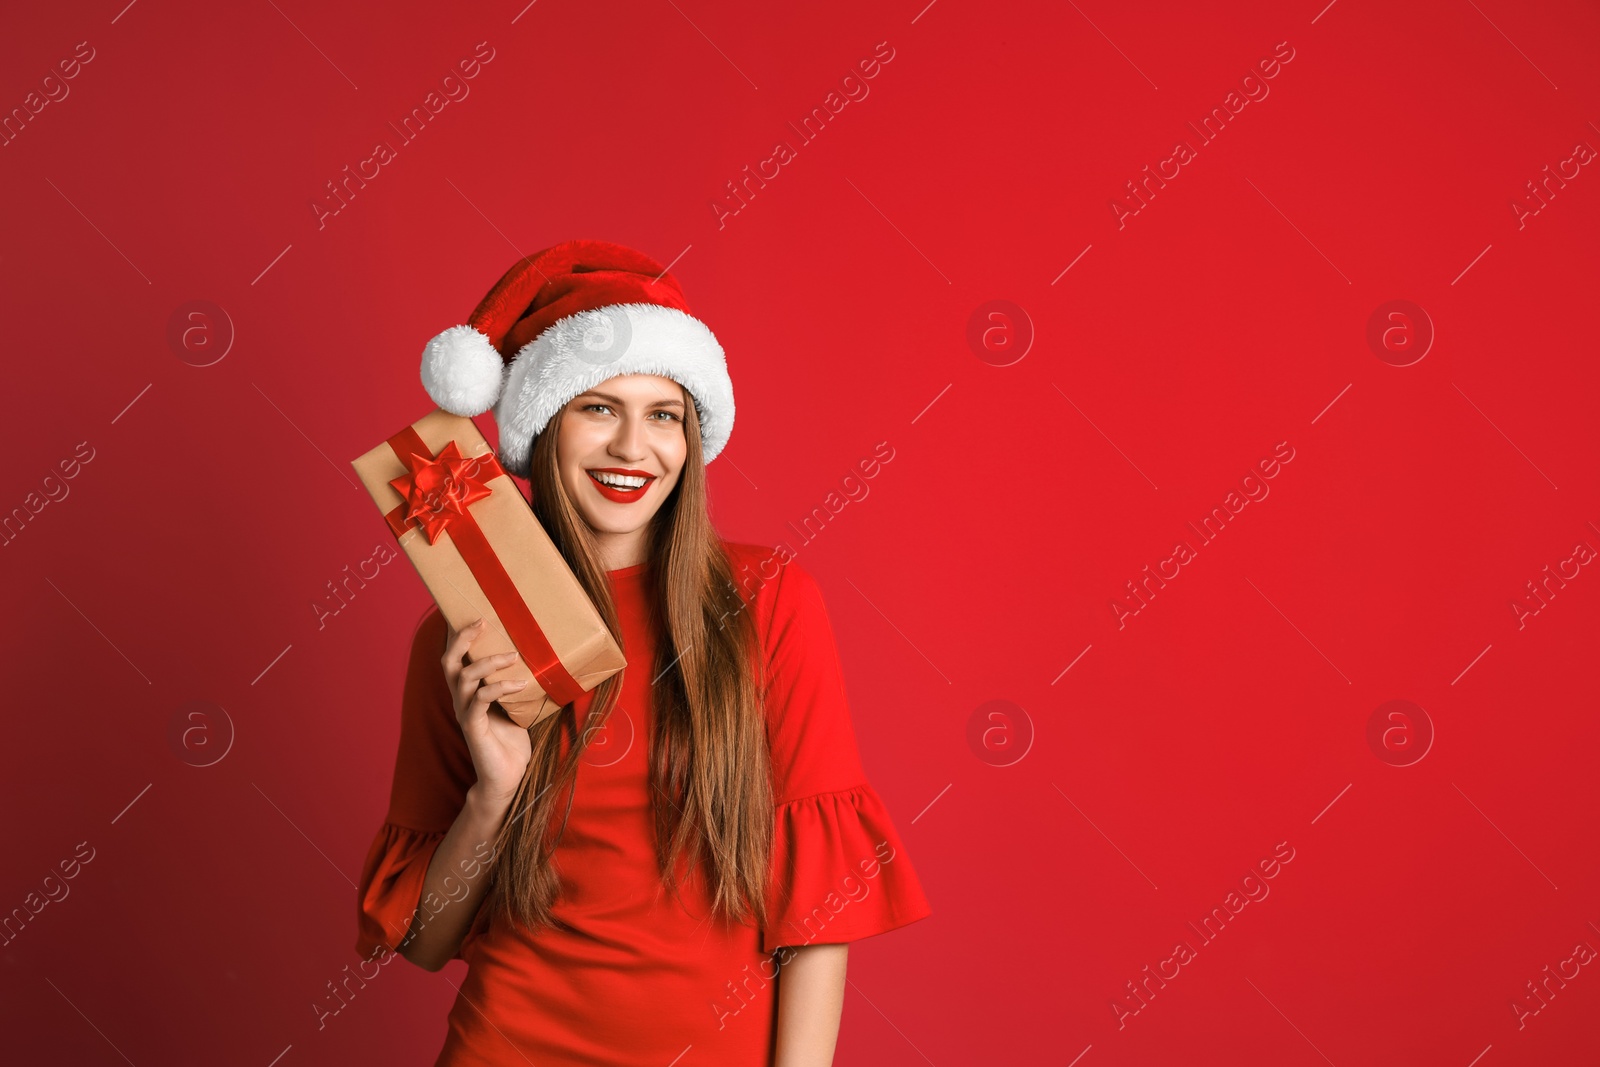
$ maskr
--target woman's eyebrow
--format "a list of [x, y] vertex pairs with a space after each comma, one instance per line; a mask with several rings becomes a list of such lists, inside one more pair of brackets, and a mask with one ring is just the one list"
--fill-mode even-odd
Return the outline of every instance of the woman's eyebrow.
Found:
[[[588, 397], [594, 397], [620, 407], [627, 407], [626, 402], [616, 396], [592, 390], [581, 395]], [[663, 398], [652, 402], [649, 406], [673, 406], [683, 408], [683, 402], [678, 399], [667, 399]]]

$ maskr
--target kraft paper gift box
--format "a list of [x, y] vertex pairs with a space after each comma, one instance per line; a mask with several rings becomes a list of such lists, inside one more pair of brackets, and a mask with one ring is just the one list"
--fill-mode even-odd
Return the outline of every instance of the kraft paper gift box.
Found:
[[468, 652], [468, 662], [516, 649], [519, 660], [486, 676], [484, 683], [524, 679], [530, 684], [497, 702], [518, 725], [526, 726], [543, 719], [626, 666], [625, 657], [579, 581], [471, 419], [437, 409], [351, 463], [454, 631], [458, 632], [481, 616], [487, 624]]

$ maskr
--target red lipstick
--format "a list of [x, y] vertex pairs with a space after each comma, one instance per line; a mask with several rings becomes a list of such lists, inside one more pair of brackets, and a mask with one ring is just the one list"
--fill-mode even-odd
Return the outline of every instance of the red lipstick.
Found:
[[[598, 492], [606, 499], [618, 503], [630, 503], [638, 501], [644, 497], [655, 480], [656, 476], [644, 471], [626, 468], [593, 468], [585, 471]], [[594, 476], [598, 473], [605, 473], [646, 478], [645, 484], [637, 488], [627, 489], [606, 485]]]

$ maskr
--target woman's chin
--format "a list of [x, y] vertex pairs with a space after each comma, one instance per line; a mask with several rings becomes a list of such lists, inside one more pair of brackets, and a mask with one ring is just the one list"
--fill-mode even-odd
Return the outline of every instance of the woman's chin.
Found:
[[586, 502], [578, 511], [591, 530], [599, 534], [614, 535], [632, 534], [645, 527], [654, 516], [656, 508], [648, 512], [640, 511], [630, 505], [596, 506], [592, 507]]

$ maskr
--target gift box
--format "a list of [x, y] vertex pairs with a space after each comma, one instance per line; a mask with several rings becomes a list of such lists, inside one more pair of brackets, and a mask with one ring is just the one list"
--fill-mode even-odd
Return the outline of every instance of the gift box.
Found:
[[524, 679], [528, 686], [496, 702], [522, 727], [543, 719], [626, 666], [625, 657], [579, 581], [472, 420], [438, 408], [351, 463], [452, 628], [458, 632], [482, 616], [487, 623], [468, 651], [469, 662], [516, 649], [520, 659], [486, 676], [485, 683]]

